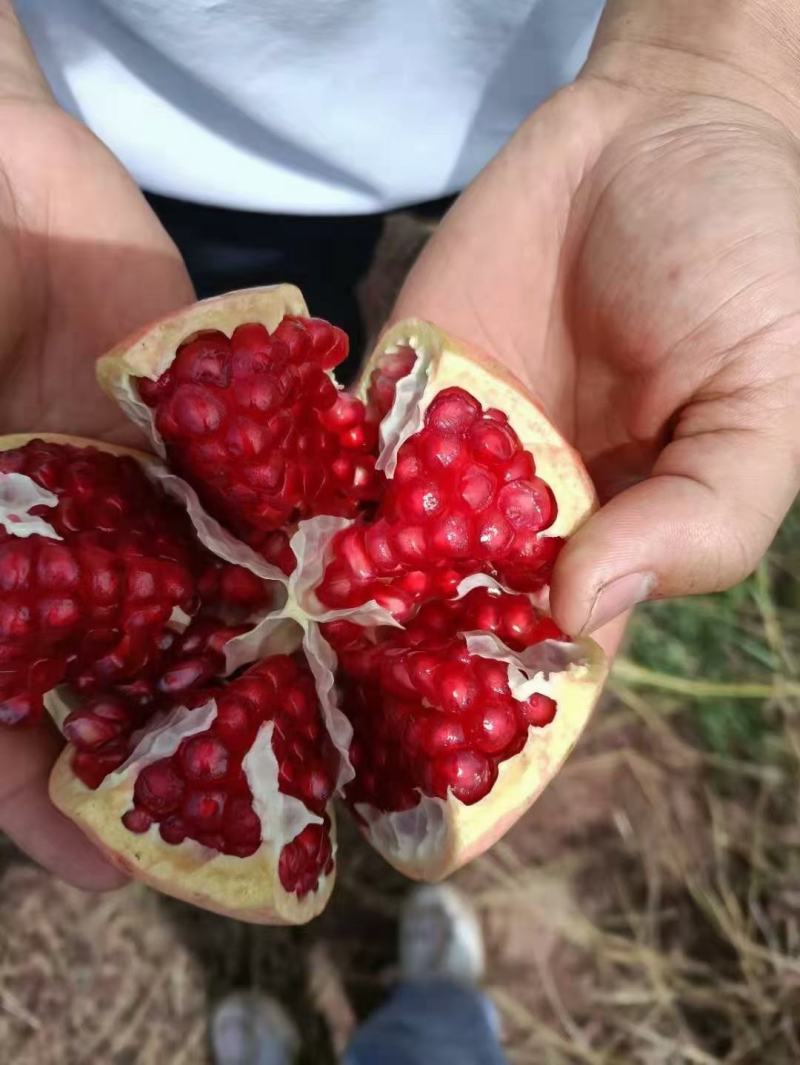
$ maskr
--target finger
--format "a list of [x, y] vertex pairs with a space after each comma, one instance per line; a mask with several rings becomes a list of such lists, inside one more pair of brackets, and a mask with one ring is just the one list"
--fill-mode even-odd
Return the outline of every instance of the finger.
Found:
[[48, 776], [60, 749], [59, 740], [50, 729], [42, 728], [28, 731], [4, 730], [0, 740], [0, 828], [30, 857], [71, 884], [86, 890], [102, 891], [120, 887], [126, 882], [124, 875], [112, 867], [76, 826], [60, 813], [51, 802], [48, 795]]
[[594, 631], [644, 599], [706, 593], [728, 588], [748, 575], [765, 553], [798, 488], [797, 465], [790, 445], [765, 432], [730, 430], [680, 438], [664, 449], [650, 477], [612, 499], [573, 536], [560, 556], [554, 574], [551, 599], [554, 616], [564, 630], [574, 635]]

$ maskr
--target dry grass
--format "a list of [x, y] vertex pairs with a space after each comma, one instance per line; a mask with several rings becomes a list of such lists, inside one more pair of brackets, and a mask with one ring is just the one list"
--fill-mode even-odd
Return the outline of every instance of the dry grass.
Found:
[[[482, 911], [490, 950], [491, 992], [501, 1009], [510, 1059], [519, 1065], [795, 1065], [800, 1059], [800, 870], [799, 783], [800, 543], [795, 515], [759, 573], [741, 588], [718, 598], [657, 605], [639, 613], [601, 711], [574, 757], [534, 810], [498, 847], [457, 877]], [[300, 1020], [307, 1040], [307, 1062], [324, 1065], [346, 1038], [354, 1013], [366, 1014], [392, 982], [393, 928], [405, 885], [344, 826], [340, 882], [331, 909], [308, 929], [253, 929], [157, 897], [138, 887], [97, 901], [57, 884], [6, 849], [0, 857], [0, 1044], [3, 1060], [20, 1065], [155, 1065], [206, 1062], [205, 1025], [209, 1002], [231, 986], [262, 986], [281, 996]], [[380, 277], [367, 285], [373, 321], [378, 321], [403, 265], [384, 248]], [[391, 240], [406, 254], [417, 248], [423, 231], [400, 221]]]

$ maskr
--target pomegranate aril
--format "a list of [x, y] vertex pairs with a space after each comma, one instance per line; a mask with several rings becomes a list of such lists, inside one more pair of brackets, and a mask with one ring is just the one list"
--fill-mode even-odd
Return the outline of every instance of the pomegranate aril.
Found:
[[503, 640], [513, 646], [518, 645], [527, 646], [531, 637], [538, 625], [538, 618], [529, 602], [522, 599], [509, 605], [503, 613], [500, 631]]
[[497, 773], [496, 765], [486, 756], [469, 750], [441, 754], [426, 767], [426, 778], [427, 788], [431, 794], [445, 799], [449, 791], [465, 805], [471, 805], [479, 801], [488, 794], [496, 779]]
[[332, 795], [333, 791], [333, 782], [330, 774], [322, 767], [313, 767], [305, 770], [299, 779], [298, 786], [308, 804], [313, 808], [323, 808]]
[[[178, 349], [175, 359], [170, 368], [170, 375], [176, 380], [217, 385], [225, 388], [230, 378], [230, 346], [224, 334], [216, 330], [199, 332], [183, 343]], [[149, 394], [142, 393], [145, 403], [158, 398], [158, 382], [146, 382], [150, 387]]]
[[492, 420], [483, 420], [472, 427], [469, 438], [471, 448], [474, 456], [493, 465], [505, 462], [511, 459], [520, 443], [514, 432], [509, 426], [500, 424]]
[[119, 725], [112, 721], [105, 720], [101, 717], [85, 711], [78, 711], [70, 714], [64, 721], [63, 732], [66, 739], [76, 747], [82, 750], [92, 750], [97, 749], [116, 737], [120, 732]]
[[183, 818], [196, 832], [214, 832], [221, 828], [226, 800], [226, 792], [219, 790], [190, 791], [184, 800], [181, 811]]
[[435, 557], [446, 559], [456, 559], [469, 557], [472, 545], [470, 524], [466, 515], [457, 511], [452, 511], [433, 523], [431, 528], [430, 545]]
[[479, 667], [481, 682], [486, 693], [506, 696], [510, 693], [508, 681], [508, 665], [500, 662], [493, 662], [489, 660], [483, 660]]
[[551, 723], [555, 716], [557, 707], [553, 698], [537, 693], [518, 703], [520, 713], [527, 724], [536, 727], [543, 727]]
[[177, 845], [183, 842], [187, 836], [187, 828], [185, 823], [181, 817], [177, 815], [171, 815], [161, 822], [159, 826], [159, 832], [163, 840], [167, 843], [173, 845]]
[[504, 485], [497, 497], [497, 506], [514, 529], [522, 528], [528, 531], [532, 529], [541, 530], [551, 525], [555, 515], [555, 508], [552, 497], [542, 482], [536, 479], [532, 481], [517, 481]]
[[241, 858], [247, 858], [256, 853], [260, 845], [260, 840], [253, 839], [239, 843], [226, 840], [225, 853]]
[[93, 790], [99, 787], [108, 774], [116, 770], [125, 762], [128, 752], [128, 743], [121, 741], [112, 741], [96, 751], [78, 751], [74, 754], [71, 764], [74, 773], [85, 786]]
[[454, 387], [439, 392], [429, 407], [425, 417], [426, 425], [445, 433], [465, 433], [481, 413], [480, 404], [470, 395], [462, 389]]
[[417, 741], [424, 752], [430, 756], [435, 756], [443, 752], [460, 749], [466, 745], [466, 739], [463, 727], [458, 720], [451, 718], [443, 718], [437, 715], [434, 719], [426, 723], [421, 729], [421, 738]]
[[32, 548], [32, 543], [27, 540], [10, 538], [5, 542], [0, 542], [0, 591], [6, 593], [26, 588], [30, 579], [32, 568], [38, 564], [38, 559]]
[[245, 752], [251, 745], [254, 738], [254, 723], [256, 719], [255, 707], [249, 701], [233, 696], [228, 696], [218, 701], [218, 713], [213, 727], [229, 750], [239, 753]]
[[463, 500], [473, 512], [484, 509], [492, 499], [496, 491], [496, 481], [489, 472], [479, 468], [468, 468], [462, 476], [459, 485], [459, 494]]
[[506, 751], [519, 732], [524, 733], [513, 707], [507, 704], [494, 704], [485, 707], [479, 717], [473, 732], [473, 741], [477, 749], [486, 754], [495, 755]]
[[425, 528], [419, 525], [411, 525], [409, 526], [400, 526], [394, 533], [394, 543], [398, 554], [404, 562], [417, 565], [429, 562], [429, 547]]
[[[40, 545], [36, 567], [36, 578], [40, 587], [52, 591], [73, 591], [78, 587], [80, 580], [80, 569], [74, 553], [70, 548], [63, 544], [45, 542]], [[26, 555], [24, 566], [24, 572], [26, 578], [29, 563]]]
[[204, 784], [216, 782], [225, 777], [229, 766], [229, 752], [222, 742], [211, 735], [202, 734], [183, 741], [179, 750], [180, 763], [187, 780], [193, 783]]
[[411, 347], [402, 347], [396, 351], [384, 354], [378, 366], [373, 370], [368, 391], [371, 417], [378, 422], [390, 408], [394, 399], [396, 384], [412, 370], [417, 358], [416, 352]]
[[235, 797], [228, 800], [225, 807], [223, 820], [224, 824], [223, 829], [227, 840], [231, 843], [240, 845], [255, 843], [256, 847], [260, 844], [262, 833], [261, 822], [252, 807], [251, 799], [243, 797]]
[[174, 696], [190, 688], [198, 687], [206, 683], [214, 677], [217, 672], [217, 663], [213, 656], [198, 656], [177, 662], [164, 672], [158, 681], [157, 686], [158, 691], [169, 696]]
[[146, 811], [135, 808], [128, 811], [123, 815], [122, 820], [125, 827], [131, 832], [135, 834], [141, 834], [147, 831], [151, 827], [153, 820]]
[[286, 890], [295, 893], [301, 898], [317, 887], [320, 878], [328, 868], [332, 857], [332, 851], [327, 824], [323, 825], [309, 825], [293, 840], [284, 846], [281, 852], [278, 869], [281, 883]]
[[33, 698], [26, 693], [19, 693], [9, 696], [0, 696], [0, 725], [14, 726], [40, 715], [42, 708], [41, 698]]
[[449, 663], [442, 666], [438, 674], [437, 681], [440, 703], [442, 707], [446, 712], [459, 715], [470, 709], [478, 695], [478, 686], [470, 668], [457, 663]]
[[150, 815], [162, 817], [176, 810], [182, 801], [185, 788], [184, 782], [167, 761], [163, 760], [151, 764], [142, 769], [137, 778], [134, 787], [134, 799], [137, 805], [143, 807]]
[[423, 455], [430, 469], [438, 476], [447, 475], [458, 466], [465, 456], [465, 451], [458, 437], [452, 434], [436, 433], [425, 434], [423, 441]]

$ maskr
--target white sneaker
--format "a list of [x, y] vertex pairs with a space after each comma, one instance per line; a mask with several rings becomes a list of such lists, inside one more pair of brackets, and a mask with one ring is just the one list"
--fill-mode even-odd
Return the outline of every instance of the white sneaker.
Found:
[[453, 886], [445, 884], [419, 886], [406, 898], [400, 920], [399, 937], [400, 976], [403, 980], [446, 979], [468, 984], [478, 984], [484, 975], [485, 963], [483, 936], [477, 915], [469, 899]]
[[292, 1065], [299, 1051], [300, 1039], [295, 1025], [281, 1004], [272, 997], [252, 991], [240, 991], [229, 994], [215, 1006], [211, 1016], [210, 1037], [214, 1065]]

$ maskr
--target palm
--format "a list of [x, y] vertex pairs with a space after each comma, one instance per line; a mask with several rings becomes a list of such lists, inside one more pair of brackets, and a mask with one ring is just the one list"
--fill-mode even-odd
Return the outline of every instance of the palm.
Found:
[[499, 356], [525, 380], [587, 460], [605, 497], [650, 471], [678, 418], [700, 417], [703, 406], [755, 383], [753, 363], [740, 373], [734, 358], [755, 336], [780, 335], [781, 323], [796, 310], [800, 276], [796, 229], [785, 222], [794, 216], [794, 170], [777, 131], [772, 139], [753, 127], [751, 109], [735, 104], [708, 104], [702, 129], [695, 110], [689, 123], [678, 111], [669, 119], [630, 115], [609, 86], [575, 85], [538, 113], [459, 202], [411, 274], [396, 311], [430, 317]]
[[110, 439], [136, 439], [112, 403], [101, 396], [94, 382], [94, 359], [132, 329], [192, 298], [191, 284], [179, 256], [142, 196], [114, 158], [87, 132], [49, 104], [14, 104], [0, 110], [0, 138], [5, 147], [0, 202], [0, 360], [5, 383], [0, 399], [0, 425], [4, 431], [62, 431]]

